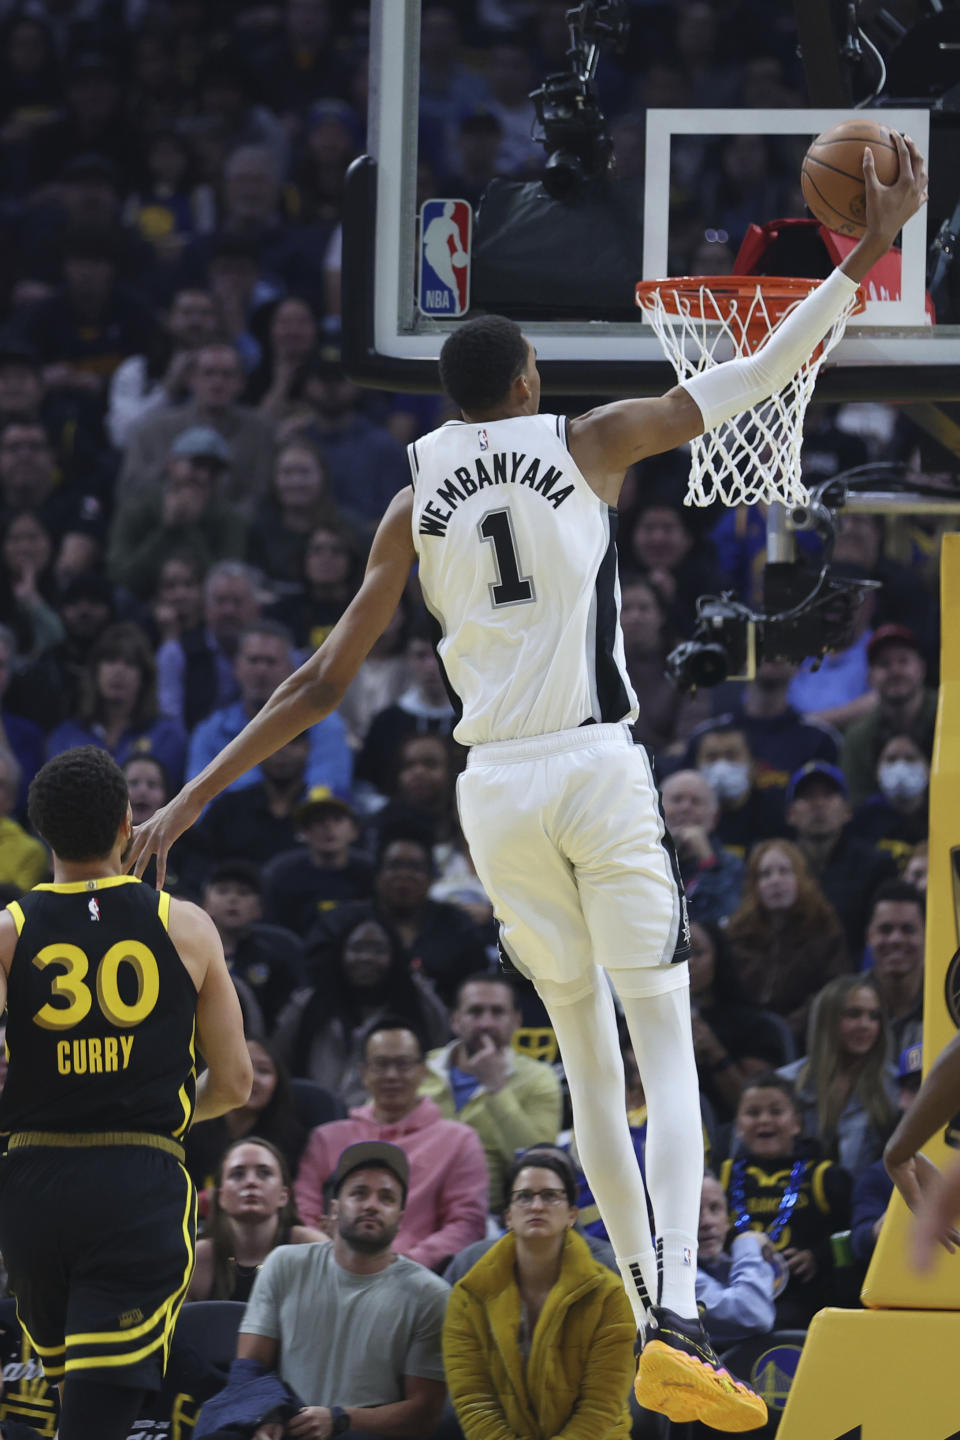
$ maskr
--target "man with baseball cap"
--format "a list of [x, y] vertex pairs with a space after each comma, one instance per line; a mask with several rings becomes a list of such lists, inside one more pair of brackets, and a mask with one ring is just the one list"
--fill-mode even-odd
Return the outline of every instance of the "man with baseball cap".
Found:
[[359, 831], [352, 806], [326, 784], [311, 787], [294, 812], [302, 843], [277, 855], [264, 870], [263, 885], [264, 914], [268, 921], [286, 925], [304, 938], [322, 914], [343, 903], [368, 899], [372, 892], [373, 866], [354, 851]]
[[[431, 1434], [440, 1420], [446, 1392], [441, 1346], [441, 1331], [449, 1291], [447, 1283], [416, 1262], [391, 1250], [402, 1219], [408, 1190], [409, 1166], [405, 1152], [393, 1143], [371, 1140], [348, 1145], [340, 1154], [329, 1180], [332, 1192], [332, 1243], [276, 1248], [259, 1271], [240, 1329], [237, 1356], [278, 1370], [283, 1381], [306, 1403], [286, 1432], [317, 1439], [353, 1433], [358, 1420], [364, 1436], [419, 1437]], [[259, 1440], [279, 1440], [285, 1432], [283, 1422], [269, 1422], [258, 1431]]]
[[824, 892], [837, 911], [845, 927], [850, 955], [856, 958], [862, 951], [870, 898], [880, 883], [897, 875], [896, 864], [890, 855], [851, 835], [848, 828], [852, 813], [846, 778], [842, 770], [826, 761], [811, 760], [791, 775], [786, 792], [786, 816], [797, 843]]
[[870, 713], [850, 725], [845, 734], [841, 755], [841, 764], [848, 781], [852, 803], [858, 804], [874, 792], [876, 765], [884, 745], [893, 735], [906, 734], [929, 756], [932, 752], [937, 703], [936, 691], [925, 685], [927, 666], [918, 638], [909, 628], [898, 624], [884, 624], [875, 631], [867, 646], [870, 685], [877, 695], [878, 703]]
[[245, 519], [250, 519], [260, 498], [266, 493], [271, 477], [274, 447], [272, 426], [262, 414], [237, 402], [245, 381], [241, 357], [233, 343], [212, 339], [194, 350], [187, 380], [190, 398], [186, 404], [164, 404], [148, 412], [130, 428], [117, 488], [118, 501], [149, 492], [161, 478], [171, 444], [181, 432], [194, 427], [212, 427], [229, 446], [233, 457], [230, 469], [221, 479], [220, 493]]
[[281, 1008], [293, 991], [305, 983], [306, 973], [303, 947], [298, 937], [284, 927], [262, 923], [261, 877], [258, 865], [244, 858], [229, 858], [221, 861], [206, 877], [202, 892], [202, 906], [217, 927], [231, 974], [237, 976], [251, 988], [268, 1027], [272, 1027]]
[[144, 599], [153, 594], [164, 562], [173, 556], [187, 556], [205, 574], [215, 561], [242, 558], [247, 550], [247, 524], [226, 497], [225, 480], [231, 469], [233, 449], [216, 429], [206, 424], [194, 424], [171, 436], [162, 485], [120, 500], [113, 519], [108, 548], [108, 569], [111, 579]]

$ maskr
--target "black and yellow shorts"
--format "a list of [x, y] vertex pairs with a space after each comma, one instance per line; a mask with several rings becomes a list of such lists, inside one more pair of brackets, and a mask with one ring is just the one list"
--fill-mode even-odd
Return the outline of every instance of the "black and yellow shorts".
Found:
[[160, 1386], [176, 1318], [192, 1274], [196, 1226], [196, 1190], [185, 1169], [172, 1153], [138, 1144], [17, 1145], [22, 1137], [14, 1137], [9, 1150], [0, 1159], [0, 1244], [21, 1323], [50, 1381], [84, 1377], [151, 1390]]

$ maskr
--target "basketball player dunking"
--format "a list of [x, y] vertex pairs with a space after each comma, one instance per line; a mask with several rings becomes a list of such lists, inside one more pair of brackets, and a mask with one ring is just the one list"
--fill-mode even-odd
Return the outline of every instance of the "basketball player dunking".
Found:
[[[192, 1119], [211, 1118], [247, 1101], [253, 1076], [238, 1002], [215, 927], [204, 912], [121, 873], [121, 857], [133, 830], [125, 777], [106, 750], [91, 746], [67, 750], [42, 766], [29, 789], [29, 818], [54, 852], [54, 883], [38, 886], [0, 913], [0, 1005], [8, 1005], [9, 1070], [0, 1103], [0, 1243], [23, 1329], [61, 1393], [60, 1440], [125, 1440], [137, 1419], [146, 1392], [159, 1389], [176, 1319], [193, 1269], [196, 1191], [183, 1165], [183, 1138]], [[209, 1067], [197, 1082], [195, 1038]]]
[[[686, 908], [646, 755], [626, 729], [638, 711], [624, 662], [614, 535], [617, 503], [625, 470], [639, 460], [683, 443], [781, 388], [813, 350], [855, 288], [925, 198], [924, 163], [914, 144], [897, 137], [901, 171], [894, 185], [881, 187], [867, 158], [868, 230], [850, 257], [791, 314], [758, 354], [724, 363], [657, 398], [612, 403], [574, 419], [539, 414], [540, 383], [533, 349], [514, 322], [492, 315], [465, 322], [445, 341], [440, 360], [440, 381], [463, 415], [409, 446], [412, 486], [391, 502], [374, 540], [362, 588], [328, 639], [209, 766], [137, 832], [128, 861], [140, 873], [154, 851], [161, 884], [168, 848], [209, 801], [235, 778], [333, 709], [395, 609], [416, 560], [426, 605], [439, 625], [438, 652], [459, 714], [454, 736], [471, 750], [457, 789], [461, 819], [477, 872], [495, 907], [506, 955], [535, 982], [557, 1034], [573, 1105], [579, 1153], [614, 1247], [644, 1344], [635, 1385], [639, 1402], [680, 1422], [696, 1418], [729, 1432], [754, 1428], [766, 1418], [764, 1402], [722, 1370], [700, 1325], [695, 1302], [696, 1247], [702, 1167], [702, 1134], [689, 1011]], [[623, 1074], [608, 975], [621, 1001], [643, 1080], [648, 1109], [647, 1177], [656, 1227], [655, 1242], [623, 1107]]]

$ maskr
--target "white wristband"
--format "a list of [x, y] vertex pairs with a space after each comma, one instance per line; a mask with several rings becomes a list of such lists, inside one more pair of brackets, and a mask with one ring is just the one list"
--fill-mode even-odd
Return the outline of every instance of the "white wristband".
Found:
[[826, 334], [857, 290], [857, 284], [840, 270], [836, 269], [789, 314], [757, 353], [725, 362], [680, 382], [697, 405], [703, 418], [704, 431], [710, 430], [780, 390], [789, 382]]

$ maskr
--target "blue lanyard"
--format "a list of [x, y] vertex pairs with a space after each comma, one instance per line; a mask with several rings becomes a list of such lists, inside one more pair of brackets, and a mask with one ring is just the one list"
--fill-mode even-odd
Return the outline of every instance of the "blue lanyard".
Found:
[[[788, 1223], [798, 1200], [804, 1177], [811, 1161], [799, 1160], [792, 1167], [785, 1190], [772, 1223], [765, 1230], [772, 1243], [777, 1241]], [[734, 1162], [731, 1174], [731, 1198], [734, 1214], [733, 1229], [736, 1234], [742, 1233], [749, 1228], [751, 1221], [745, 1202], [745, 1184], [746, 1162], [742, 1157]]]

